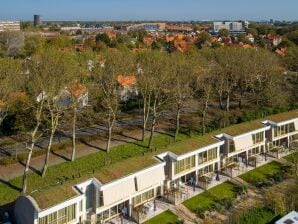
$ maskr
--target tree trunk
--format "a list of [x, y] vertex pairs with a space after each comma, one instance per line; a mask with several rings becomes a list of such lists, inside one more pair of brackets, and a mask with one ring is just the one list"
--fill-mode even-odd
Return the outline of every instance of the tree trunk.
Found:
[[106, 149], [107, 153], [110, 153], [110, 148], [112, 136], [112, 130], [115, 118], [114, 117], [112, 121], [111, 119], [111, 115], [109, 115], [108, 120], [108, 136]]
[[176, 115], [176, 125], [175, 136], [175, 140], [176, 142], [179, 134], [180, 124], [180, 114], [181, 108], [178, 107]]
[[230, 108], [230, 95], [228, 92], [226, 102], [226, 111], [229, 112]]
[[25, 195], [27, 190], [27, 178], [30, 166], [30, 162], [31, 160], [33, 150], [35, 143], [36, 142], [32, 142], [30, 147], [29, 150], [28, 156], [27, 159], [25, 168], [23, 177], [23, 181], [22, 194]]
[[109, 127], [108, 130], [108, 138], [106, 151], [109, 153], [110, 152], [110, 148], [112, 133], [112, 127]]
[[205, 119], [206, 115], [205, 111], [203, 111], [202, 116], [202, 134], [204, 135], [206, 131], [205, 123]]
[[[42, 177], [44, 177], [46, 173], [48, 167], [48, 163], [51, 149], [53, 141], [53, 138], [57, 128], [59, 117], [59, 113], [57, 110], [56, 114], [54, 113], [52, 109], [50, 109], [51, 116], [51, 132], [49, 141], [46, 154], [45, 161], [42, 173]], [[49, 107], [50, 108], [50, 104]]]
[[242, 109], [242, 99], [241, 95], [238, 103], [239, 110], [240, 109]]
[[225, 109], [224, 108], [224, 106], [222, 94], [219, 94], [219, 105], [221, 110]]
[[148, 119], [150, 110], [151, 97], [149, 95], [148, 99], [145, 97], [144, 96], [143, 103], [143, 123], [142, 138], [143, 143], [145, 140], [145, 136], [147, 124]]
[[39, 128], [41, 121], [41, 116], [43, 108], [43, 105], [44, 101], [41, 101], [41, 102], [37, 109], [36, 116], [36, 125], [31, 135], [31, 146], [30, 146], [28, 155], [25, 168], [24, 170], [22, 188], [22, 194], [25, 195], [27, 190], [27, 178], [30, 166], [30, 165], [32, 154], [35, 144], [37, 138], [36, 137], [37, 132]]
[[152, 123], [150, 135], [148, 146], [149, 149], [152, 149], [152, 145], [153, 137], [155, 131], [156, 119], [157, 118], [156, 113], [156, 102], [157, 104], [156, 99], [153, 106], [153, 114]]
[[75, 160], [76, 146], [76, 127], [77, 113], [77, 109], [75, 105], [74, 110], [73, 120], [72, 129], [72, 152], [71, 161], [74, 161]]
[[48, 167], [48, 163], [51, 149], [54, 135], [55, 131], [55, 129], [53, 129], [52, 128], [51, 133], [47, 149], [45, 160], [43, 169], [42, 173], [42, 177], [44, 177], [46, 173]]

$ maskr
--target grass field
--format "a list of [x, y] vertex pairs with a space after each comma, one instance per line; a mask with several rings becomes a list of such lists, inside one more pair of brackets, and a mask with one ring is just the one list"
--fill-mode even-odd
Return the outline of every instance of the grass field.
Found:
[[260, 182], [264, 182], [269, 180], [272, 176], [280, 173], [281, 172], [282, 164], [274, 161], [272, 162], [271, 162], [262, 166], [252, 170], [246, 173], [241, 175], [240, 178], [241, 178], [245, 181], [254, 185], [258, 185]]
[[198, 209], [202, 211], [210, 209], [215, 203], [219, 203], [219, 201], [223, 201], [227, 199], [232, 199], [236, 198], [237, 194], [236, 186], [230, 182], [225, 182], [213, 188], [185, 201], [183, 204], [189, 209], [195, 213]]
[[178, 217], [170, 211], [168, 210], [164, 212], [145, 222], [144, 224], [173, 224], [177, 223], [178, 219]]

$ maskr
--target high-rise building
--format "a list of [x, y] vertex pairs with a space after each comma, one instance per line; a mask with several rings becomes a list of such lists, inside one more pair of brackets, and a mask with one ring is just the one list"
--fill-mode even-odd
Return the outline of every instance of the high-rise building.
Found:
[[20, 21], [0, 21], [0, 32], [7, 31], [20, 31]]
[[245, 31], [248, 27], [249, 23], [248, 21], [221, 21], [219, 22], [213, 22], [213, 31], [214, 33], [218, 33], [220, 29], [227, 29], [230, 33], [231, 34], [236, 34], [245, 33]]
[[34, 15], [34, 26], [42, 25], [41, 24], [41, 20], [40, 15]]

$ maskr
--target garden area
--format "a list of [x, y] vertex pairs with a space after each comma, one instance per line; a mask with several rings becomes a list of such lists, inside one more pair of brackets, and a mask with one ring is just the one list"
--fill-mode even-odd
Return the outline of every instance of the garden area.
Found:
[[228, 181], [217, 186], [198, 195], [185, 201], [183, 204], [190, 210], [195, 213], [200, 217], [204, 217], [204, 215], [205, 211], [210, 210], [215, 210], [219, 212], [221, 212], [224, 208], [228, 209], [232, 207], [233, 205], [234, 200], [236, 199], [237, 195], [241, 193], [243, 189], [239, 189], [239, 187]]
[[249, 183], [257, 187], [261, 187], [270, 186], [276, 183], [280, 182], [285, 178], [285, 174], [290, 170], [290, 166], [284, 165], [275, 161], [269, 163], [257, 168], [250, 171], [246, 173], [241, 175], [240, 178]]
[[164, 212], [145, 222], [144, 224], [177, 224], [181, 222], [181, 223], [183, 222], [178, 219], [178, 216], [177, 216], [169, 210], [168, 210]]
[[231, 223], [240, 224], [273, 224], [282, 216], [276, 216], [272, 210], [268, 208], [264, 207], [260, 207], [262, 208], [255, 208], [250, 211], [247, 211], [242, 214], [237, 214], [237, 216], [235, 216], [233, 221], [231, 221]]
[[289, 162], [294, 163], [298, 161], [298, 151], [297, 151], [293, 153], [284, 157], [283, 158], [287, 160]]

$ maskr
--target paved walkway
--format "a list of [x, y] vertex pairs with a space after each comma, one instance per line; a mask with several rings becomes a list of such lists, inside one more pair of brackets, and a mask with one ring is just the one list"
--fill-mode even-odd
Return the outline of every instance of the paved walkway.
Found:
[[[101, 138], [97, 140], [84, 143], [77, 143], [76, 154], [76, 158], [82, 157], [94, 153], [101, 151], [99, 150], [104, 150], [106, 146], [106, 142], [105, 138]], [[25, 162], [18, 163], [5, 166], [0, 165], [0, 180], [8, 181], [15, 178], [23, 175], [24, 170]], [[139, 130], [134, 130], [125, 132], [120, 135], [114, 135], [113, 140], [110, 147], [113, 147], [137, 141], [137, 140], [141, 139], [142, 134], [142, 130], [138, 129]], [[61, 150], [51, 153], [49, 160], [49, 167], [52, 166], [63, 163], [67, 161], [71, 158], [71, 153], [72, 151], [71, 146], [65, 150]], [[44, 162], [45, 156], [43, 155], [32, 158], [30, 165], [31, 171], [38, 172], [42, 170]], [[167, 129], [167, 126], [163, 125], [158, 127], [157, 131], [161, 133]], [[149, 137], [149, 132], [147, 132], [145, 137]]]

